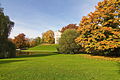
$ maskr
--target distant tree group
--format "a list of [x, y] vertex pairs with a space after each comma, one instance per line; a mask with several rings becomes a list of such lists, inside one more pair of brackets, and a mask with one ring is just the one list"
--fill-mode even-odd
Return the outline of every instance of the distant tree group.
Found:
[[29, 47], [33, 47], [41, 44], [42, 42], [41, 38], [39, 37], [34, 38], [36, 39], [29, 39], [28, 43], [29, 41]]
[[15, 46], [10, 40], [8, 40], [8, 37], [14, 25], [14, 21], [13, 23], [9, 18], [9, 16], [6, 16], [3, 11], [3, 8], [0, 8], [0, 58], [2, 58], [15, 57], [16, 55], [15, 51], [16, 53]]
[[33, 47], [37, 45], [41, 44], [41, 39], [42, 38], [38, 37], [34, 39], [30, 39], [25, 37], [26, 35], [23, 33], [22, 33], [18, 35], [12, 40], [14, 44], [15, 44], [17, 49], [25, 49], [31, 47]]
[[61, 29], [62, 34], [65, 30], [69, 29], [73, 29], [77, 30], [79, 26], [78, 26], [75, 24], [70, 24], [66, 26]]
[[42, 41], [43, 43], [47, 43], [51, 44], [55, 43], [54, 32], [51, 30], [46, 31], [48, 32], [43, 33], [42, 37]]

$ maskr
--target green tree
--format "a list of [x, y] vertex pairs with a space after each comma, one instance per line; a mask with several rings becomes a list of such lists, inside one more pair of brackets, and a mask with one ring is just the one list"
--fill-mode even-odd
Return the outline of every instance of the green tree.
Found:
[[41, 38], [39, 37], [37, 37], [33, 40], [35, 40], [36, 44], [37, 45], [41, 44]]
[[78, 32], [77, 34], [76, 30], [70, 29], [66, 29], [68, 30], [65, 30], [61, 36], [60, 41], [59, 39], [59, 44], [58, 51], [59, 53], [68, 54], [75, 54], [79, 53], [80, 49], [80, 45], [79, 47], [75, 42], [75, 40], [78, 36]]
[[13, 23], [9, 18], [9, 16], [6, 16], [3, 11], [3, 8], [0, 8], [0, 58], [13, 57], [15, 57], [15, 53], [16, 55], [15, 50], [15, 46], [12, 42], [8, 40], [8, 36], [9, 36], [12, 29], [14, 25], [14, 21]]

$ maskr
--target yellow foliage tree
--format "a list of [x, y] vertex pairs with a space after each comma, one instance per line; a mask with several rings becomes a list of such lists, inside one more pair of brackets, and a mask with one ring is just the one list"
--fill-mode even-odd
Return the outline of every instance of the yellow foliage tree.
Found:
[[92, 14], [92, 12], [86, 16], [83, 17], [81, 23], [80, 21], [80, 26], [77, 31], [81, 34], [80, 35], [77, 39], [75, 39], [76, 42], [84, 48], [86, 52], [91, 53], [101, 53], [107, 51], [111, 51], [119, 47], [120, 47], [120, 39], [119, 41], [120, 37], [120, 0], [105, 0], [103, 1], [98, 3], [97, 7], [96, 5], [96, 9]]
[[45, 43], [53, 44], [55, 41], [54, 36], [54, 32], [51, 30], [46, 31], [48, 32], [43, 33], [42, 37], [42, 41]]

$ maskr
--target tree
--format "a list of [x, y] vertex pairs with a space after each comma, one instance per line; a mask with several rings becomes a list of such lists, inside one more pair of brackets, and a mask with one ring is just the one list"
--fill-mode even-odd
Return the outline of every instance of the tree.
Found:
[[[115, 50], [115, 49], [120, 47], [120, 40], [119, 42], [120, 36], [120, 27], [119, 29], [120, 25], [120, 1], [118, 0], [105, 0], [103, 1], [98, 3], [98, 7], [97, 5], [96, 8], [95, 12], [88, 14], [88, 16], [85, 16], [83, 17], [81, 23], [80, 21], [80, 26], [77, 30], [80, 34], [78, 38], [77, 37], [76, 42], [84, 48], [87, 53], [91, 53], [104, 55], [108, 55], [110, 52]], [[115, 55], [118, 53], [116, 52], [114, 55]]]
[[29, 47], [33, 47], [36, 46], [36, 42], [33, 40], [31, 41], [29, 41]]
[[78, 26], [75, 24], [70, 24], [66, 26], [61, 29], [62, 34], [65, 30], [69, 29], [73, 29], [77, 30]]
[[19, 35], [15, 37], [13, 41], [16, 46], [16, 48], [18, 48], [22, 49], [27, 47], [27, 43], [28, 39], [26, 38], [24, 33], [23, 33], [19, 34]]
[[33, 47], [41, 44], [41, 38], [39, 37], [34, 38], [36, 39], [33, 38], [29, 39], [28, 43], [29, 41], [29, 47]]
[[48, 32], [43, 33], [42, 37], [42, 41], [45, 43], [53, 44], [55, 41], [54, 36], [54, 32], [51, 30], [46, 31]]
[[9, 16], [6, 16], [3, 11], [3, 8], [0, 8], [0, 58], [13, 57], [15, 57], [16, 52], [15, 54], [15, 48], [14, 44], [10, 41], [8, 40], [8, 36], [9, 36], [11, 31], [14, 26], [14, 22], [12, 22], [9, 18]]
[[68, 54], [75, 54], [79, 53], [80, 47], [81, 46], [78, 46], [75, 42], [75, 40], [78, 36], [78, 32], [77, 34], [76, 30], [71, 29], [67, 29], [66, 32], [65, 30], [61, 36], [59, 43], [58, 51], [59, 53]]
[[37, 37], [34, 39], [36, 43], [34, 44], [38, 45], [41, 44], [41, 38], [39, 37]]

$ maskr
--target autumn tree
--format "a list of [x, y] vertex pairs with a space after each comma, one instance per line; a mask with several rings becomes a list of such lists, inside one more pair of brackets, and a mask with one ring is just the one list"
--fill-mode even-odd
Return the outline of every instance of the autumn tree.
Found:
[[29, 47], [33, 47], [41, 44], [41, 40], [42, 41], [40, 37], [35, 37], [37, 38], [33, 38], [29, 39], [28, 43], [29, 41]]
[[33, 40], [31, 41], [29, 41], [29, 47], [33, 47], [36, 46], [36, 42]]
[[[84, 48], [86, 52], [91, 53], [97, 54], [106, 55], [112, 51], [114, 51], [114, 50], [119, 48], [120, 46], [120, 40], [119, 42], [120, 36], [120, 0], [105, 0], [103, 1], [98, 3], [97, 7], [96, 5], [96, 9], [92, 14], [92, 12], [86, 16], [83, 17], [81, 23], [80, 21], [80, 26], [77, 30], [80, 34], [80, 35], [75, 41]], [[120, 54], [117, 50], [117, 52], [113, 54], [116, 55], [118, 52], [119, 56]]]
[[70, 24], [66, 26], [61, 29], [62, 34], [65, 30], [70, 29], [75, 29], [75, 30], [79, 27], [75, 24]]
[[55, 41], [54, 36], [54, 32], [51, 30], [46, 31], [48, 32], [43, 33], [42, 37], [42, 41], [45, 43], [53, 44]]
[[13, 42], [15, 43], [16, 47], [17, 48], [21, 48], [19, 49], [26, 48], [28, 39], [26, 38], [24, 33], [22, 33], [20, 34], [14, 38]]
[[8, 36], [9, 36], [11, 31], [14, 26], [14, 22], [12, 22], [9, 18], [9, 16], [6, 16], [3, 11], [3, 8], [0, 8], [0, 58], [13, 57], [15, 57], [15, 53], [16, 55], [15, 50], [15, 46], [12, 42], [8, 40]]

